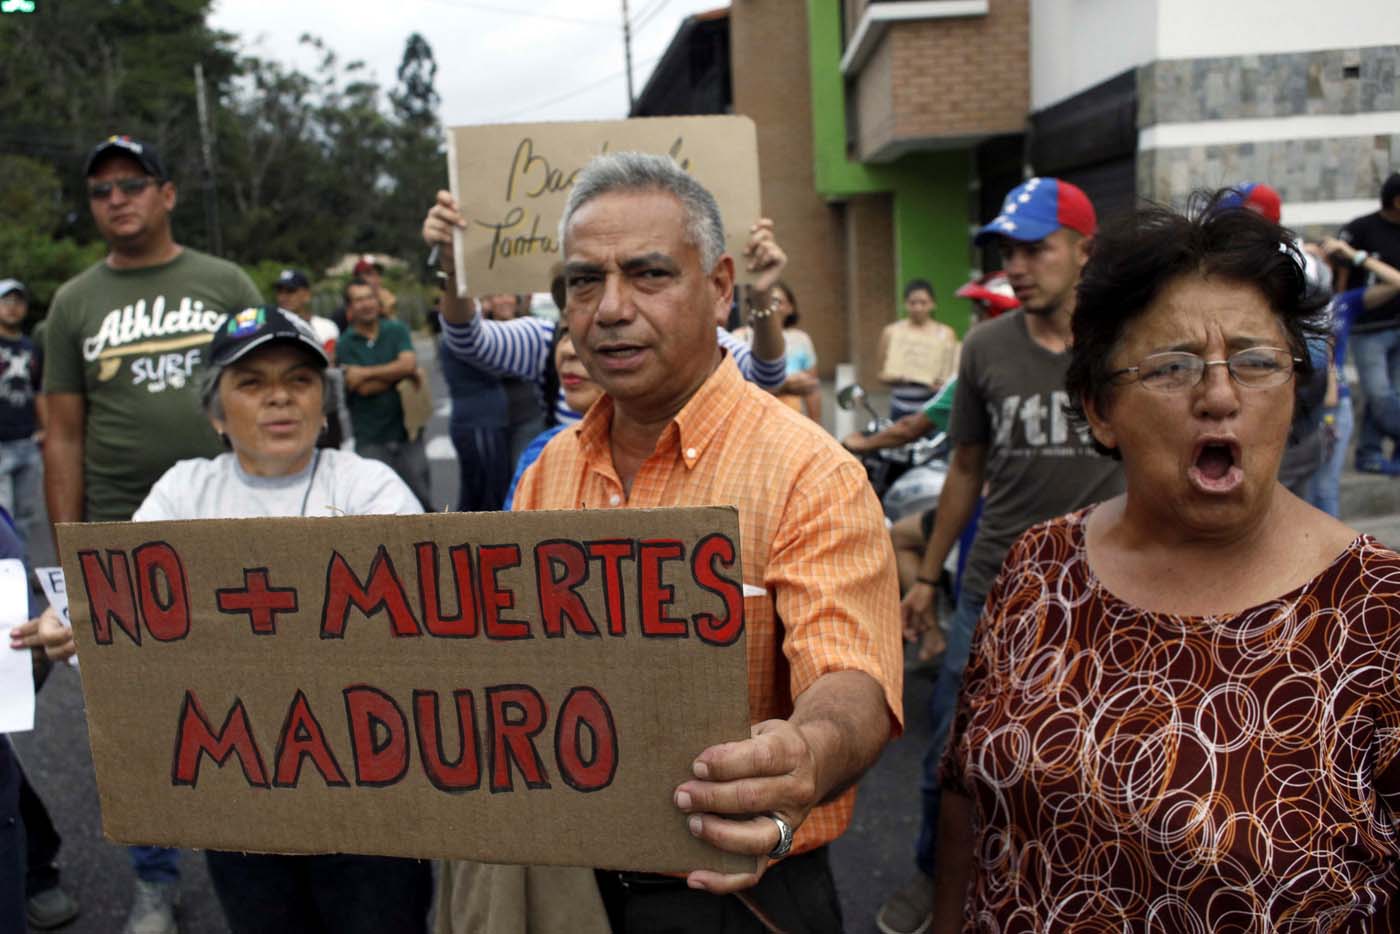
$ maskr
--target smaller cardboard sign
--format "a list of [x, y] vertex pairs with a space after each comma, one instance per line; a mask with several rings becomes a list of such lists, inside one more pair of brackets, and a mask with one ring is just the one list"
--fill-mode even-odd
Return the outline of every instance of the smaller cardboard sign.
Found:
[[946, 381], [956, 375], [959, 343], [941, 328], [917, 329], [909, 327], [896, 327], [891, 333], [887, 356], [881, 379], [890, 382], [907, 382], [930, 386]]
[[661, 871], [753, 871], [755, 859], [721, 851], [692, 837], [672, 795], [704, 748], [749, 736], [742, 574], [736, 510], [713, 508], [81, 524], [57, 526], [80, 655], [90, 738], [106, 835], [118, 842], [281, 853], [351, 853]]
[[[454, 127], [447, 132], [450, 189], [469, 225], [454, 236], [454, 248], [459, 294], [520, 293], [547, 291], [551, 267], [560, 260], [559, 224], [566, 198], [577, 174], [594, 156], [606, 152], [635, 151], [671, 155], [716, 197], [727, 235], [726, 250], [741, 258], [751, 225], [761, 216], [756, 131], [751, 119], [739, 116], [698, 117], [649, 118], [596, 122], [513, 124]], [[742, 278], [744, 262], [735, 263]]]

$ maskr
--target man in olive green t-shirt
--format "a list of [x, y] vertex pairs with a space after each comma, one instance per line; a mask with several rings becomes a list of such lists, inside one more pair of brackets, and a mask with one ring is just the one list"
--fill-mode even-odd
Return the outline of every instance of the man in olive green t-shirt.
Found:
[[381, 316], [380, 300], [372, 284], [358, 277], [351, 279], [344, 289], [347, 324], [336, 345], [336, 359], [344, 374], [356, 453], [388, 464], [404, 480], [427, 511], [432, 512], [429, 470], [422, 433], [411, 439], [405, 427], [404, 410], [397, 386], [403, 380], [419, 380], [416, 357], [409, 330], [398, 321]]
[[93, 218], [109, 249], [107, 257], [60, 287], [48, 312], [45, 336], [46, 364], [44, 383], [49, 409], [49, 427], [45, 448], [46, 498], [52, 522], [128, 520], [156, 480], [178, 460], [220, 453], [219, 441], [197, 403], [205, 348], [223, 315], [262, 302], [256, 287], [236, 265], [176, 244], [169, 223], [177, 191], [150, 145], [125, 137], [112, 137], [97, 146], [87, 160], [85, 176]]

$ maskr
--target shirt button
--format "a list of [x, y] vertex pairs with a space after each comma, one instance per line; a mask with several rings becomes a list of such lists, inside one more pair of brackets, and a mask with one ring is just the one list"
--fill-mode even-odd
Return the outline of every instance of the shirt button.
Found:
[[609, 499], [610, 505], [614, 506], [618, 506], [622, 502], [620, 495], [616, 494], [612, 494]]
[[692, 460], [697, 457], [697, 451], [694, 447], [686, 448], [685, 454], [686, 458]]

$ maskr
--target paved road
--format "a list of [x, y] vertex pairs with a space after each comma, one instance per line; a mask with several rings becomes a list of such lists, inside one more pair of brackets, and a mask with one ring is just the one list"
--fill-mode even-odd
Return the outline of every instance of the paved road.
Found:
[[[82, 902], [83, 914], [65, 930], [74, 934], [113, 934], [121, 929], [129, 903], [132, 875], [124, 848], [102, 840], [97, 790], [87, 742], [79, 673], [63, 666], [55, 671], [39, 698], [37, 731], [13, 738], [28, 772], [50, 809], [65, 843], [59, 859], [65, 886]], [[911, 854], [917, 816], [919, 762], [928, 736], [923, 712], [930, 686], [926, 678], [910, 678], [905, 693], [910, 722], [906, 738], [892, 745], [863, 784], [852, 830], [832, 849], [849, 931], [874, 931], [871, 919], [885, 893], [904, 882], [912, 867]], [[220, 934], [226, 930], [200, 854], [186, 852], [181, 921], [185, 934]], [[434, 503], [455, 503], [457, 475], [450, 443], [445, 436], [447, 407], [441, 404], [428, 429]], [[41, 534], [35, 548], [38, 564], [51, 559], [51, 549]], [[434, 373], [435, 398], [446, 399], [439, 374]], [[431, 360], [431, 344], [420, 342], [420, 357]]]

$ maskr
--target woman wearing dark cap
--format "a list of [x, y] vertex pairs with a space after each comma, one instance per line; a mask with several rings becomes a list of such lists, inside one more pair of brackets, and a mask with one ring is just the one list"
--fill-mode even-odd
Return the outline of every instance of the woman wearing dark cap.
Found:
[[[329, 361], [319, 339], [304, 321], [275, 307], [250, 308], [221, 321], [212, 341], [202, 399], [207, 417], [230, 449], [216, 458], [179, 461], [161, 477], [133, 517], [133, 521], [296, 516], [420, 514], [419, 500], [388, 466], [348, 452], [314, 446], [325, 419], [325, 371]], [[210, 851], [206, 855], [212, 880], [233, 934], [278, 931], [330, 934], [419, 934], [425, 931], [433, 881], [426, 861], [342, 854], [299, 856]]]
[[1308, 375], [1306, 340], [1319, 326], [1291, 234], [1255, 213], [1201, 204], [1191, 218], [1153, 207], [1100, 234], [1079, 286], [1067, 387], [1102, 449], [1124, 462], [1125, 495], [1032, 528], [1013, 548], [990, 595], [976, 634], [944, 770], [936, 930], [1387, 931], [1400, 929], [1400, 841], [1395, 820], [1400, 791], [1400, 556], [1303, 502], [1277, 483], [1300, 380]]

